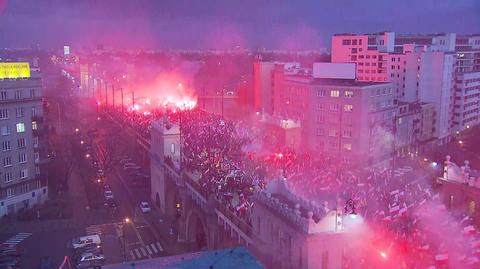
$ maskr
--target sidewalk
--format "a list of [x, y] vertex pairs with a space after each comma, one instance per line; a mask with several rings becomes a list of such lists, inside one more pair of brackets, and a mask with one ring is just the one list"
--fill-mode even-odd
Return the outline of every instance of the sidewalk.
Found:
[[188, 252], [190, 252], [190, 247], [188, 243], [184, 242], [177, 242], [177, 235], [170, 235], [170, 228], [173, 227], [172, 223], [168, 221], [166, 217], [161, 214], [156, 208], [152, 207], [150, 214], [149, 222], [155, 235], [159, 240], [165, 248], [166, 253], [169, 255], [176, 255]]

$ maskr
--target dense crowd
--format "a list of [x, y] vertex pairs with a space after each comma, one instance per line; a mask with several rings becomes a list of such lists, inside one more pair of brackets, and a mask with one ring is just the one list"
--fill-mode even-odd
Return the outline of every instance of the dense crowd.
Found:
[[[224, 119], [217, 115], [207, 113], [198, 109], [169, 111], [157, 110], [146, 113], [138, 113], [115, 111], [115, 115], [141, 133], [145, 138], [149, 138], [151, 121], [163, 118], [180, 125], [182, 141], [182, 169], [198, 172], [200, 184], [208, 195], [213, 195], [246, 223], [250, 223], [251, 196], [256, 187], [264, 188], [268, 180], [282, 176], [286, 178], [289, 186], [294, 192], [325, 207], [332, 208], [340, 201], [344, 202], [350, 198], [355, 201], [357, 213], [361, 214], [376, 231], [377, 240], [389, 238], [393, 244], [385, 248], [392, 253], [400, 253], [409, 259], [398, 259], [398, 264], [390, 268], [428, 268], [435, 265], [439, 268], [446, 259], [447, 248], [445, 243], [439, 243], [419, 220], [418, 209], [438, 197], [431, 188], [431, 183], [422, 179], [414, 180], [411, 174], [396, 175], [390, 169], [354, 170], [347, 169], [334, 157], [317, 155], [313, 156], [306, 154], [298, 155], [287, 149], [278, 149], [271, 154], [258, 153], [252, 145], [260, 141], [260, 147], [272, 151], [277, 145], [268, 144], [270, 138], [267, 132], [257, 129], [249, 128], [248, 124]], [[464, 264], [476, 264], [477, 260], [472, 260], [473, 256], [464, 256]], [[475, 235], [467, 234], [468, 243], [472, 243], [480, 240]], [[360, 268], [371, 268], [372, 261], [364, 260]], [[461, 216], [462, 224], [466, 225], [465, 216]], [[467, 255], [473, 255], [474, 249], [469, 249]]]

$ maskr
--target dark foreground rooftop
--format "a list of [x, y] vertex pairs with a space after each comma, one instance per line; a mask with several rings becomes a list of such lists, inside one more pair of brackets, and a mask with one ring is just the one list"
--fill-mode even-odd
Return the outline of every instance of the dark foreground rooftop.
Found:
[[104, 269], [158, 269], [162, 268], [173, 269], [199, 269], [203, 268], [208, 269], [242, 269], [246, 268], [253, 269], [264, 269], [264, 266], [244, 247], [236, 247], [227, 249], [189, 253], [181, 255], [164, 257], [153, 259], [130, 262], [120, 264], [106, 265], [101, 268]]

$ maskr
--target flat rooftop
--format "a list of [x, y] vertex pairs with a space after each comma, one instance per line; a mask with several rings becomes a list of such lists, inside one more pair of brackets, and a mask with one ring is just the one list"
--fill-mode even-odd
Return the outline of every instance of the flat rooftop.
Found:
[[313, 79], [306, 79], [305, 77], [287, 76], [284, 81], [303, 84], [317, 85], [322, 86], [331, 86], [354, 87], [365, 87], [369, 86], [386, 85], [391, 83], [389, 82], [380, 82], [362, 81], [347, 79], [317, 79], [319, 78]]

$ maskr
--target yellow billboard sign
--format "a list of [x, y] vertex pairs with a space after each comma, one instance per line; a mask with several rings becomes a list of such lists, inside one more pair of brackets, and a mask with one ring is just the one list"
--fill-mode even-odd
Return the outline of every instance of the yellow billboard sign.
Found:
[[28, 62], [0, 62], [0, 79], [4, 79], [25, 78], [29, 78], [30, 76], [30, 67]]

